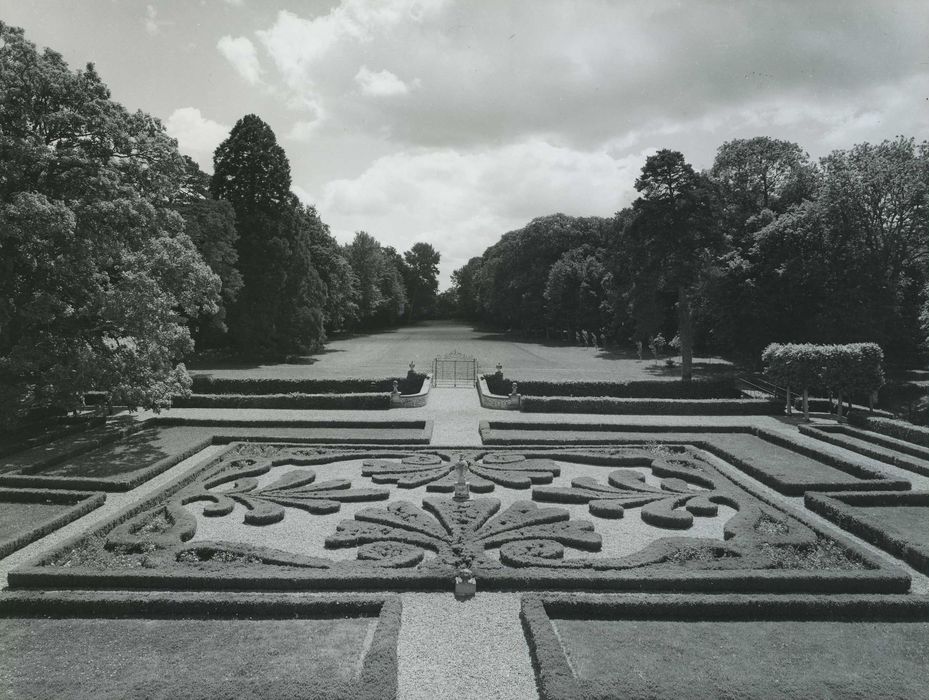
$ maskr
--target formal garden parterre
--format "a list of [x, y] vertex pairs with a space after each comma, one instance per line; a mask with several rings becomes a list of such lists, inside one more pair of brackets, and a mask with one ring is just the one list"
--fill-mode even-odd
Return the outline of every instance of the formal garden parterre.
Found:
[[[575, 450], [395, 450], [359, 447], [332, 448], [282, 444], [234, 443], [220, 456], [98, 528], [63, 544], [31, 565], [9, 573], [12, 588], [117, 588], [371, 590], [452, 590], [455, 576], [464, 568], [472, 571], [481, 590], [539, 590], [568, 588], [593, 590], [906, 591], [910, 577], [845, 539], [831, 537], [764, 502], [730, 481], [691, 447], [656, 455], [641, 446]], [[475, 491], [467, 501], [451, 498], [459, 463]]]

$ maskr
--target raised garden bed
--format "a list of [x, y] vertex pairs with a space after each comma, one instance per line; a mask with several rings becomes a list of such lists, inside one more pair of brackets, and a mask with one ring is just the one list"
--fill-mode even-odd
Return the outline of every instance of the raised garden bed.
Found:
[[16, 550], [75, 520], [103, 504], [106, 495], [100, 493], [85, 493], [68, 491], [10, 489], [0, 488], [0, 558], [4, 557]]
[[480, 423], [483, 443], [498, 445], [542, 444], [575, 445], [622, 443], [631, 444], [655, 441], [693, 444], [725, 460], [765, 484], [788, 496], [800, 496], [808, 491], [875, 490], [893, 490], [910, 489], [909, 481], [889, 478], [879, 472], [791, 440], [773, 432], [747, 426], [641, 426], [597, 424], [529, 423], [487, 421]]
[[15, 469], [0, 475], [0, 486], [35, 488], [88, 489], [108, 491], [127, 491], [156, 476], [212, 444], [227, 444], [234, 441], [282, 441], [306, 443], [363, 444], [428, 444], [432, 433], [433, 421], [317, 421], [219, 420], [204, 418], [179, 418], [159, 417], [111, 430], [92, 439], [65, 443], [60, 449], [53, 445], [39, 451], [32, 450], [7, 462]]
[[921, 572], [929, 574], [929, 492], [857, 493], [812, 493], [805, 495], [806, 506], [851, 532], [902, 559]]
[[186, 398], [175, 398], [171, 404], [177, 408], [234, 408], [239, 409], [252, 408], [291, 409], [309, 410], [314, 409], [339, 410], [386, 410], [390, 408], [390, 392], [376, 393], [320, 394], [297, 393], [256, 395], [258, 394], [194, 394]]
[[905, 698], [922, 696], [929, 685], [929, 667], [924, 660], [929, 638], [929, 601], [924, 597], [800, 596], [732, 596], [625, 595], [621, 596], [528, 596], [523, 599], [521, 615], [541, 695], [545, 700], [579, 700], [598, 698], [719, 698], [723, 697], [782, 698], [816, 697]]
[[[129, 507], [92, 532], [73, 538], [42, 558], [8, 574], [13, 589], [97, 588], [180, 590], [451, 590], [457, 570], [464, 565], [475, 573], [479, 590], [569, 590], [905, 592], [910, 577], [845, 539], [829, 535], [765, 503], [686, 448], [651, 455], [643, 449], [569, 450], [380, 449], [371, 447], [308, 448], [297, 445], [240, 443], [136, 505]], [[451, 499], [459, 454], [464, 462], [473, 497], [461, 504]]]
[[95, 595], [9, 596], [0, 599], [0, 642], [6, 652], [0, 656], [0, 696], [9, 697], [125, 698], [130, 697], [290, 697], [383, 699], [397, 695], [397, 645], [400, 621], [400, 600], [394, 596], [374, 598], [303, 598], [268, 595], [250, 599], [232, 594], [212, 594], [208, 597], [171, 594], [152, 596], [112, 593]]
[[799, 429], [802, 434], [818, 439], [915, 473], [929, 476], [929, 449], [924, 449], [907, 442], [875, 433], [843, 425], [800, 425]]

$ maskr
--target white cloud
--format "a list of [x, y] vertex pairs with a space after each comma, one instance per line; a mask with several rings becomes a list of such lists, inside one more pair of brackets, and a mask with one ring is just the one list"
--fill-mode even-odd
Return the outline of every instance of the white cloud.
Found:
[[147, 33], [154, 36], [160, 32], [160, 23], [157, 18], [158, 14], [157, 9], [152, 5], [150, 4], [146, 6], [146, 14], [144, 22]]
[[448, 0], [343, 0], [326, 14], [307, 20], [285, 10], [280, 11], [273, 26], [257, 34], [283, 76], [285, 81], [292, 89], [304, 90], [319, 78], [312, 70], [316, 63], [343, 46], [352, 47], [372, 42], [375, 38], [387, 35], [399, 25], [417, 25], [446, 4]]
[[611, 215], [632, 199], [634, 179], [644, 160], [644, 153], [617, 160], [601, 152], [587, 152], [553, 145], [541, 140], [532, 140], [474, 152], [440, 149], [400, 153], [380, 158], [356, 178], [335, 180], [325, 185], [319, 204], [320, 214], [342, 241], [350, 240], [355, 230], [366, 229], [381, 241], [402, 251], [419, 241], [431, 242], [442, 255], [441, 278], [443, 285], [448, 283], [452, 271], [496, 241], [503, 232], [521, 227], [537, 216], [559, 212], [576, 215]]
[[168, 118], [165, 123], [166, 132], [178, 141], [179, 150], [196, 160], [204, 170], [212, 171], [212, 156], [215, 149], [229, 134], [230, 127], [204, 117], [198, 108], [190, 107], [183, 107], [175, 110]]
[[392, 96], [406, 94], [410, 91], [409, 86], [394, 74], [386, 69], [376, 72], [372, 71], [363, 65], [355, 76], [355, 82], [360, 86], [362, 94], [373, 96]]
[[260, 81], [262, 71], [254, 44], [246, 37], [234, 37], [227, 35], [218, 40], [217, 47], [221, 53], [233, 66], [240, 75], [250, 84], [254, 85]]

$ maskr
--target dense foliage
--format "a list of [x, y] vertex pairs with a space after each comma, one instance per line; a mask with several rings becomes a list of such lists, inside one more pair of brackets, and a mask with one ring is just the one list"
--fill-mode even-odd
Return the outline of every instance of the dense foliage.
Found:
[[929, 144], [902, 138], [835, 151], [816, 164], [797, 144], [765, 137], [732, 140], [720, 146], [712, 168], [697, 174], [678, 152], [663, 150], [648, 158], [636, 185], [641, 196], [611, 219], [570, 217], [562, 214], [535, 219], [522, 229], [504, 234], [499, 241], [454, 273], [452, 299], [459, 316], [534, 335], [573, 340], [582, 328], [605, 335], [614, 346], [647, 345], [654, 336], [678, 337], [684, 362], [690, 342], [705, 351], [722, 353], [757, 363], [762, 350], [772, 342], [819, 343], [875, 342], [882, 346], [890, 361], [912, 364], [925, 357], [929, 333], [929, 274]]
[[216, 314], [221, 281], [204, 262], [184, 228], [184, 220], [171, 207], [185, 181], [185, 163], [159, 121], [142, 112], [130, 113], [114, 101], [92, 66], [72, 73], [60, 55], [48, 49], [40, 53], [19, 29], [0, 23], [0, 286], [0, 422], [9, 423], [44, 408], [72, 409], [81, 405], [83, 394], [91, 389], [105, 392], [109, 400], [137, 406], [164, 406], [173, 394], [185, 392], [189, 379], [179, 361], [194, 348], [186, 321], [201, 313]]
[[872, 396], [884, 385], [883, 352], [876, 343], [857, 343], [841, 345], [775, 344], [768, 345], [762, 354], [766, 374], [777, 385], [802, 391], [804, 396], [804, 413], [808, 416], [808, 395], [811, 389], [839, 396], [839, 411], [841, 415], [841, 401], [843, 396]]

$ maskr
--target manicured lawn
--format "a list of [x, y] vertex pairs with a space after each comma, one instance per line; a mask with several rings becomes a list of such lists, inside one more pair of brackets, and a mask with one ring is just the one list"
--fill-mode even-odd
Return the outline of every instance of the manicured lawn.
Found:
[[687, 698], [737, 697], [742, 698], [907, 698], [924, 697], [929, 684], [929, 623], [758, 620], [725, 622], [657, 620], [561, 620], [554, 621], [571, 666], [581, 681], [594, 681], [598, 688], [612, 688], [618, 697]]
[[21, 698], [112, 698], [173, 697], [335, 698], [354, 697], [358, 691], [353, 682], [360, 670], [367, 640], [378, 618], [281, 620], [275, 619], [53, 619], [15, 618], [0, 620], [0, 696]]
[[0, 503], [0, 541], [9, 539], [21, 532], [30, 529], [67, 511], [71, 506], [67, 504], [30, 502], [4, 502]]
[[[511, 334], [479, 331], [468, 325], [446, 321], [436, 321], [393, 330], [330, 340], [323, 352], [305, 359], [305, 364], [250, 365], [246, 364], [220, 366], [192, 365], [192, 371], [222, 377], [340, 378], [392, 376], [405, 373], [410, 361], [414, 361], [418, 371], [431, 371], [434, 358], [456, 350], [477, 359], [484, 371], [492, 372], [499, 362], [508, 376], [517, 376], [521, 379], [619, 381], [665, 378], [672, 379], [680, 373], [679, 367], [668, 369], [662, 364], [656, 365], [651, 359], [639, 361], [630, 346], [602, 350], [552, 343], [524, 341]], [[712, 375], [732, 368], [727, 362], [714, 358], [697, 358], [695, 362], [697, 376]]]
[[32, 473], [45, 476], [108, 478], [126, 476], [135, 471], [143, 469], [158, 461], [188, 450], [207, 437], [205, 431], [198, 427], [162, 427], [146, 429], [131, 435], [113, 444], [104, 446], [80, 456]]

